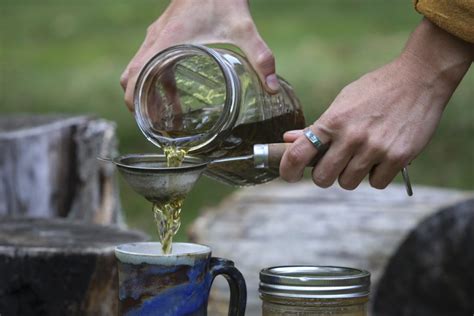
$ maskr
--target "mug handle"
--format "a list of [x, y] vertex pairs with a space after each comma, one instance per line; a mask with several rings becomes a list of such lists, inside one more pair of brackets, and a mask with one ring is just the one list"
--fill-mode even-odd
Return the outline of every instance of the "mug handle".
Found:
[[234, 262], [226, 259], [220, 258], [212, 257], [210, 263], [210, 271], [212, 282], [216, 276], [221, 275], [226, 279], [229, 285], [230, 289], [230, 295], [229, 316], [244, 316], [245, 314], [247, 295], [246, 284], [243, 276], [239, 270], [234, 266]]

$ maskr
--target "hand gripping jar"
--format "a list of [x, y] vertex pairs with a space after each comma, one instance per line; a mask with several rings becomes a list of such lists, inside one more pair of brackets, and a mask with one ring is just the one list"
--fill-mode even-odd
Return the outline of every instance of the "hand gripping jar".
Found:
[[[242, 156], [252, 154], [254, 144], [282, 142], [283, 133], [288, 130], [304, 128], [305, 122], [300, 104], [291, 87], [285, 80], [279, 78], [281, 87], [278, 93], [270, 94], [264, 89], [257, 75], [245, 58], [234, 51], [194, 45], [177, 45], [169, 48], [155, 55], [145, 66], [139, 75], [135, 89], [134, 100], [136, 121], [140, 129], [151, 142], [161, 148], [172, 147], [184, 149], [190, 154], [204, 157], [209, 160], [226, 157]], [[239, 186], [256, 184], [268, 181], [278, 176], [278, 169], [255, 169], [252, 160], [248, 161], [216, 164], [209, 167], [207, 175], [227, 183]]]
[[352, 268], [325, 266], [281, 266], [263, 269], [260, 273], [260, 285], [259, 290], [262, 301], [262, 316], [287, 316], [291, 315], [304, 316], [366, 316], [368, 311], [368, 302], [370, 283], [370, 273], [366, 271]]

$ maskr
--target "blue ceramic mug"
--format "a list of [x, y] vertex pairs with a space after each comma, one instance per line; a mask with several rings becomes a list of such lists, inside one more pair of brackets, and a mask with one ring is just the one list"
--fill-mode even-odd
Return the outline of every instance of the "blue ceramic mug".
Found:
[[218, 275], [224, 276], [229, 283], [231, 295], [229, 310], [229, 315], [244, 316], [246, 304], [246, 286], [243, 276], [234, 266], [233, 262], [225, 259], [211, 257], [211, 249], [203, 245], [187, 243], [173, 243], [173, 249], [171, 254], [163, 254], [161, 250], [161, 244], [156, 242], [141, 242], [120, 245], [116, 247], [115, 253], [118, 260], [119, 280], [119, 315], [201, 316], [207, 315], [207, 305], [210, 289], [214, 278]]

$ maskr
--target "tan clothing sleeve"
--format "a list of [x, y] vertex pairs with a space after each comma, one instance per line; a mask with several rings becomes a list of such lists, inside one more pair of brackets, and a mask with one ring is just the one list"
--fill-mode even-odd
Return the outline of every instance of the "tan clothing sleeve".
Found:
[[435, 24], [454, 35], [468, 42], [474, 43], [474, 0], [414, 0], [415, 9], [422, 14], [428, 19]]

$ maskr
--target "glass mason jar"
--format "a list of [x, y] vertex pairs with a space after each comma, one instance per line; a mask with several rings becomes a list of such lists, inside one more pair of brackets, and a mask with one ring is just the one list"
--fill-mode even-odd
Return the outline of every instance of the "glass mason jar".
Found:
[[[193, 155], [202, 156], [210, 160], [219, 158], [240, 156], [252, 154], [253, 144], [283, 142], [283, 133], [288, 130], [304, 128], [305, 122], [301, 106], [290, 85], [279, 77], [281, 87], [278, 93], [270, 94], [264, 89], [257, 75], [245, 58], [234, 51], [195, 45], [177, 45], [169, 48], [155, 55], [143, 68], [138, 78], [134, 95], [135, 115], [138, 126], [147, 138], [160, 148], [173, 147], [183, 149]], [[255, 169], [252, 160], [246, 161], [213, 164], [205, 174], [227, 183], [240, 186], [262, 183], [278, 177], [278, 170]]]
[[287, 316], [291, 315], [306, 316], [366, 316], [368, 312], [368, 301], [370, 285], [370, 273], [366, 271], [352, 268], [324, 266], [280, 266], [263, 269], [260, 273], [260, 296], [263, 302], [262, 311], [262, 316]]

